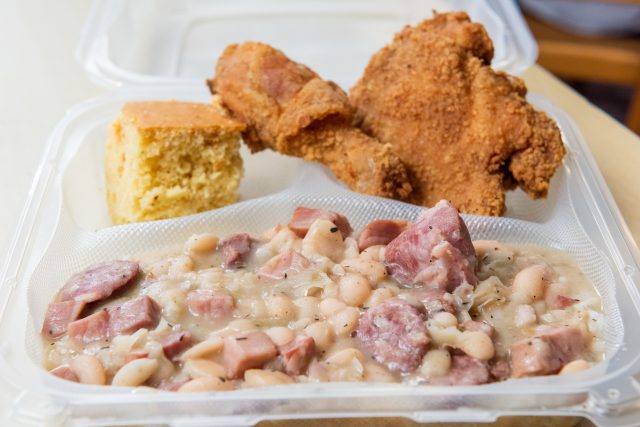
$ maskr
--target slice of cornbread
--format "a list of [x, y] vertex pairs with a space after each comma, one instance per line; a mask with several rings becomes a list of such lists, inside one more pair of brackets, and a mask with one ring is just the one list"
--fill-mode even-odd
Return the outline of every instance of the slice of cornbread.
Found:
[[118, 118], [112, 125], [107, 145], [105, 158], [107, 203], [112, 221], [117, 224], [168, 218], [195, 213], [229, 204], [237, 200], [237, 192], [243, 173], [242, 160], [239, 153], [240, 145], [240, 132], [245, 128], [243, 124], [224, 115], [220, 109], [214, 105], [173, 101], [153, 101], [149, 102], [130, 102], [124, 105]]

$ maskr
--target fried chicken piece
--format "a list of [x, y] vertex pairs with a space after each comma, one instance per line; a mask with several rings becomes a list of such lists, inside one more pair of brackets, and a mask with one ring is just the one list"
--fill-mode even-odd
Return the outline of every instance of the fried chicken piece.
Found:
[[244, 44], [228, 46], [218, 61], [215, 78], [208, 81], [211, 92], [220, 96], [225, 106], [232, 112], [233, 116], [247, 124], [247, 129], [243, 135], [244, 140], [253, 153], [268, 148], [285, 154], [323, 163], [331, 169], [338, 179], [355, 191], [367, 194], [404, 200], [409, 196], [412, 190], [405, 166], [393, 152], [391, 148], [366, 135], [353, 125], [354, 111], [345, 92], [332, 82], [323, 80], [314, 72], [305, 66], [292, 61], [281, 52], [265, 44], [249, 42]]
[[493, 44], [481, 24], [471, 23], [467, 13], [440, 14], [413, 27], [406, 27], [394, 37], [393, 42], [376, 53], [371, 59], [363, 75], [350, 93], [352, 103], [357, 109], [356, 120], [364, 131], [384, 143], [390, 143], [414, 176], [415, 203], [432, 206], [442, 199], [448, 199], [463, 212], [486, 215], [502, 215], [505, 210], [505, 190], [519, 186], [533, 198], [546, 197], [550, 178], [561, 163], [565, 152], [560, 133], [554, 121], [525, 101], [526, 87], [521, 79], [491, 69], [489, 64], [493, 56]]

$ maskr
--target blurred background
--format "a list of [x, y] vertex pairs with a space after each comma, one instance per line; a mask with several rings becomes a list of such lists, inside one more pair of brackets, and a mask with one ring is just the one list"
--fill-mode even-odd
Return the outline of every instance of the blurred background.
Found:
[[636, 133], [640, 135], [640, 0], [519, 0], [520, 5], [539, 47], [538, 63], [562, 79], [585, 97]]

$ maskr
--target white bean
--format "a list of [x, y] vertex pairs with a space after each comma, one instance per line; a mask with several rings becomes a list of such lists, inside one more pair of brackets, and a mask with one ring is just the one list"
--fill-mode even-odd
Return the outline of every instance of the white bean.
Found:
[[132, 361], [126, 364], [117, 371], [112, 381], [112, 385], [117, 386], [128, 386], [132, 387], [141, 385], [149, 379], [158, 368], [159, 365], [156, 359], [141, 358]]
[[84, 384], [101, 385], [106, 384], [106, 375], [104, 367], [96, 357], [91, 355], [80, 354], [73, 359], [70, 363], [70, 367], [78, 378], [79, 382]]
[[236, 319], [229, 322], [227, 328], [234, 331], [239, 332], [243, 332], [252, 331], [258, 329], [254, 322], [248, 319]]
[[181, 360], [185, 361], [189, 359], [198, 358], [218, 352], [223, 349], [224, 343], [223, 337], [214, 336], [193, 346], [184, 352], [180, 357]]
[[537, 319], [536, 313], [533, 306], [527, 304], [517, 305], [515, 312], [514, 319], [514, 323], [516, 327], [520, 328], [532, 325], [536, 323]]
[[277, 346], [282, 346], [287, 344], [295, 339], [295, 334], [289, 328], [285, 327], [273, 327], [266, 330], [265, 332]]
[[382, 255], [384, 247], [383, 245], [376, 245], [366, 248], [359, 256], [363, 259], [371, 261], [376, 261], [381, 262], [383, 259]]
[[491, 359], [495, 353], [494, 345], [491, 339], [486, 333], [479, 331], [464, 331], [459, 338], [459, 342], [458, 347], [468, 355], [477, 359], [485, 361]]
[[262, 387], [266, 386], [293, 383], [293, 379], [281, 372], [268, 370], [256, 369], [248, 369], [244, 374], [245, 383], [244, 384], [245, 387]]
[[364, 375], [364, 366], [365, 356], [358, 350], [354, 348], [348, 348], [339, 351], [333, 354], [324, 362], [328, 367], [328, 371], [331, 381], [359, 381], [363, 379]]
[[305, 334], [313, 338], [314, 339], [316, 348], [321, 351], [325, 351], [333, 344], [334, 340], [334, 334], [332, 329], [328, 322], [324, 321], [320, 321], [309, 324], [304, 330]]
[[394, 297], [394, 293], [390, 289], [386, 288], [380, 288], [373, 290], [368, 300], [365, 304], [366, 307], [374, 307], [380, 304], [386, 300]]
[[173, 276], [177, 276], [181, 277], [184, 273], [188, 272], [193, 271], [194, 267], [193, 260], [187, 255], [181, 255], [171, 260], [171, 264], [168, 271], [169, 275]]
[[531, 303], [544, 298], [545, 290], [545, 284], [544, 280], [545, 276], [545, 266], [535, 265], [526, 268], [517, 273], [513, 280], [512, 289], [513, 289], [512, 300], [523, 303]]
[[194, 234], [186, 241], [185, 246], [185, 251], [188, 252], [197, 252], [195, 253], [207, 252], [215, 250], [218, 242], [218, 237], [212, 234], [208, 233], [204, 233], [200, 234]]
[[193, 380], [195, 378], [206, 377], [225, 377], [225, 368], [218, 363], [205, 359], [190, 359], [185, 362], [184, 367], [185, 370]]
[[355, 272], [360, 273], [366, 277], [373, 286], [377, 285], [387, 277], [387, 273], [386, 268], [383, 263], [367, 259], [360, 257], [359, 257], [346, 260], [341, 263], [347, 272]]
[[309, 258], [315, 258], [318, 256], [323, 256], [328, 258], [337, 263], [343, 256], [345, 247], [341, 233], [337, 229], [334, 223], [328, 220], [318, 219], [310, 227], [302, 242], [302, 254]]
[[360, 317], [360, 313], [358, 309], [354, 307], [347, 307], [335, 313], [328, 319], [333, 329], [336, 336], [346, 336], [356, 329]]
[[178, 390], [178, 392], [198, 392], [221, 391], [233, 390], [233, 385], [230, 381], [226, 381], [224, 378], [212, 377], [200, 377], [187, 382], [182, 385]]
[[277, 320], [286, 322], [294, 319], [297, 314], [297, 308], [291, 299], [291, 298], [285, 295], [275, 295], [267, 298], [265, 302], [269, 316]]
[[384, 367], [377, 364], [373, 362], [369, 362], [364, 364], [364, 377], [365, 381], [370, 382], [386, 383], [391, 382], [395, 382], [395, 376]]
[[345, 308], [346, 304], [342, 301], [335, 298], [325, 298], [320, 302], [319, 307], [320, 313], [324, 318], [331, 316], [332, 314]]
[[320, 299], [316, 297], [312, 296], [304, 296], [306, 297], [301, 297], [294, 300], [294, 304], [296, 305], [298, 317], [299, 319], [306, 318], [314, 319], [319, 313], [319, 307]]
[[349, 273], [340, 278], [338, 282], [340, 299], [348, 305], [356, 307], [362, 305], [369, 297], [371, 293], [371, 287], [368, 280], [363, 275], [356, 273]]
[[568, 363], [560, 370], [559, 374], [562, 375], [580, 372], [585, 370], [591, 367], [590, 363], [582, 359], [578, 359]]
[[421, 374], [427, 378], [436, 378], [445, 375], [449, 372], [451, 365], [451, 356], [448, 350], [441, 349], [435, 349], [427, 352], [424, 357], [420, 369]]
[[456, 316], [451, 313], [447, 312], [438, 312], [433, 317], [433, 321], [439, 325], [443, 327], [455, 327], [459, 324]]

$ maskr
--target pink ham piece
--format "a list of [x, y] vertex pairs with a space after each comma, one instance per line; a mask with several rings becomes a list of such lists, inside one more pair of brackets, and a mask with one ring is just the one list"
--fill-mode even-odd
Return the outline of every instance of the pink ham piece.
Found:
[[48, 306], [41, 332], [42, 336], [51, 339], [64, 335], [67, 331], [69, 324], [79, 318], [82, 311], [86, 305], [84, 301], [80, 301], [68, 300], [69, 301], [57, 302], [51, 302]]
[[422, 285], [451, 292], [460, 285], [466, 283], [472, 286], [476, 286], [477, 280], [475, 273], [475, 251], [468, 230], [457, 210], [447, 202], [443, 200], [434, 207], [424, 212], [417, 221], [386, 246], [385, 253], [385, 262], [391, 275], [403, 285]]
[[85, 344], [97, 341], [106, 341], [110, 337], [109, 314], [107, 309], [103, 309], [84, 318], [71, 322], [68, 326], [68, 337], [74, 341]]
[[120, 334], [130, 334], [142, 328], [151, 329], [155, 328], [159, 322], [161, 314], [161, 308], [153, 299], [146, 295], [144, 295], [128, 301], [118, 306], [108, 308], [110, 329], [112, 336]]
[[578, 302], [578, 300], [561, 295], [554, 295], [553, 297], [545, 299], [550, 308], [555, 309], [564, 309], [574, 305]]
[[50, 373], [57, 377], [61, 379], [78, 383], [79, 379], [70, 367], [65, 365], [62, 365], [50, 371]]
[[74, 275], [64, 286], [60, 291], [57, 298], [58, 301], [66, 301], [70, 300], [83, 301], [87, 303], [93, 302], [107, 298], [114, 292], [120, 289], [126, 285], [133, 282], [137, 275], [139, 270], [139, 265], [135, 262], [120, 260], [101, 263], [94, 265], [83, 271]]
[[118, 306], [103, 309], [84, 318], [75, 321], [69, 324], [68, 333], [70, 339], [85, 344], [97, 341], [105, 341], [119, 334], [130, 334], [142, 328], [152, 329], [156, 327], [160, 319], [161, 309], [159, 305], [152, 299], [145, 295], [128, 301]]
[[309, 229], [314, 222], [319, 219], [323, 219], [333, 222], [341, 233], [343, 238], [349, 237], [353, 230], [347, 218], [340, 214], [334, 212], [321, 209], [302, 207], [297, 207], [294, 211], [290, 222], [288, 226], [295, 234], [302, 238], [304, 238]]
[[292, 274], [295, 274], [311, 267], [311, 263], [308, 259], [298, 252], [290, 248], [288, 251], [271, 259], [257, 271], [259, 276], [277, 280], [285, 278]]
[[125, 362], [126, 363], [127, 363], [134, 360], [145, 358], [147, 358], [149, 354], [148, 352], [141, 349], [137, 349], [139, 350], [134, 350], [127, 353], [124, 358]]
[[401, 220], [374, 220], [367, 225], [363, 230], [357, 240], [359, 249], [361, 252], [371, 246], [380, 245], [386, 245], [393, 240], [404, 231], [407, 226], [407, 221]]
[[300, 375], [305, 372], [315, 353], [315, 342], [313, 338], [306, 336], [301, 336], [292, 342], [284, 346], [279, 350], [282, 357], [285, 372], [289, 375]]
[[226, 337], [224, 341], [223, 360], [226, 372], [227, 378], [232, 379], [241, 378], [247, 369], [259, 368], [275, 358], [277, 354], [277, 350], [275, 345], [266, 333], [259, 331], [255, 331], [244, 335]]
[[412, 305], [400, 299], [392, 298], [368, 310], [361, 316], [357, 330], [357, 336], [376, 361], [385, 365], [392, 371], [409, 372], [418, 367], [427, 349], [429, 342], [428, 333], [425, 324], [425, 315]]
[[585, 338], [580, 330], [574, 326], [561, 326], [539, 334], [533, 337], [524, 338], [511, 345], [511, 361], [512, 377], [517, 378], [528, 376], [555, 374], [567, 363], [579, 358], [586, 350]]
[[224, 292], [206, 289], [192, 291], [187, 294], [187, 303], [189, 310], [193, 315], [213, 319], [229, 317], [233, 314], [234, 306], [234, 301], [232, 297]]
[[193, 345], [193, 338], [191, 332], [187, 331], [182, 331], [180, 332], [176, 332], [169, 335], [160, 341], [165, 355], [170, 360], [174, 358]]
[[248, 254], [250, 254], [252, 246], [252, 241], [250, 235], [246, 233], [239, 233], [226, 237], [218, 242], [217, 249], [222, 252], [223, 258], [222, 268], [238, 268], [245, 260]]
[[476, 385], [489, 383], [490, 378], [490, 372], [488, 366], [479, 360], [463, 354], [454, 354], [452, 357], [451, 367], [449, 373], [444, 376], [431, 379], [429, 383], [433, 385], [450, 386]]

